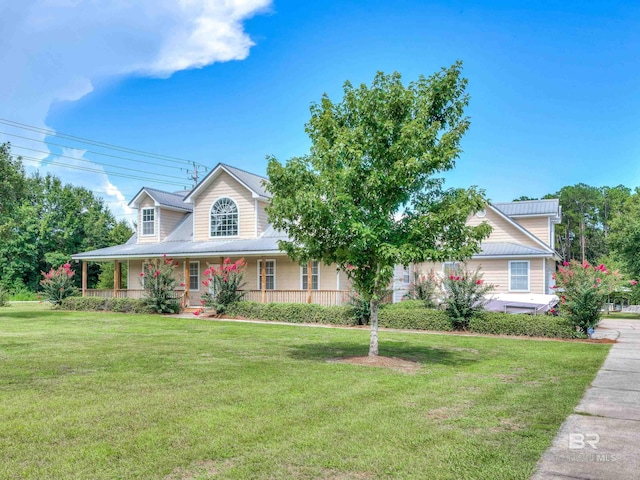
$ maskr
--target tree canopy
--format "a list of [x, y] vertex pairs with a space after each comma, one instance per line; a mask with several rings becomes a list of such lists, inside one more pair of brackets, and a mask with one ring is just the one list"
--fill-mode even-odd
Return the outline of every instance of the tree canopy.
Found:
[[486, 205], [483, 192], [477, 189], [445, 189], [441, 178], [434, 176], [453, 168], [461, 151], [460, 142], [470, 123], [463, 110], [469, 102], [465, 90], [467, 82], [461, 75], [461, 64], [457, 63], [427, 78], [423, 77], [404, 86], [399, 72], [389, 75], [379, 72], [370, 86], [345, 83], [342, 101], [334, 102], [325, 94], [319, 103], [312, 105], [310, 119], [305, 128], [313, 144], [308, 155], [292, 158], [284, 165], [274, 158], [269, 158], [268, 173], [270, 182], [267, 187], [273, 195], [268, 215], [275, 227], [288, 233], [290, 241], [282, 241], [280, 247], [297, 261], [321, 260], [328, 264], [335, 263], [350, 276], [355, 290], [371, 304], [371, 338], [369, 355], [378, 355], [377, 316], [378, 301], [393, 279], [393, 265], [466, 258], [479, 251], [479, 242], [489, 234], [490, 228], [487, 224], [476, 227], [465, 225], [468, 216]]
[[[124, 243], [133, 234], [131, 229], [125, 221], [117, 222], [103, 200], [85, 188], [64, 184], [56, 176], [26, 175], [20, 157], [12, 156], [9, 143], [0, 146], [0, 184], [3, 194], [0, 198], [0, 282], [5, 288], [37, 290], [41, 272], [57, 267], [68, 261], [73, 253]], [[100, 270], [98, 266], [92, 266], [89, 271], [89, 285], [95, 285]], [[76, 275], [76, 281], [80, 283], [80, 275]]]

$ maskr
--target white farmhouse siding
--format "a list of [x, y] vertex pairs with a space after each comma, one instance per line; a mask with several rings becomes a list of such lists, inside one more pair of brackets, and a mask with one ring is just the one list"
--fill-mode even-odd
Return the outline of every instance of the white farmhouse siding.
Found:
[[231, 198], [237, 204], [239, 216], [239, 236], [234, 238], [246, 239], [255, 237], [255, 203], [250, 191], [227, 173], [222, 171], [200, 195], [194, 199], [194, 241], [229, 240], [229, 237], [210, 237], [210, 214], [213, 203], [220, 198], [225, 197]]

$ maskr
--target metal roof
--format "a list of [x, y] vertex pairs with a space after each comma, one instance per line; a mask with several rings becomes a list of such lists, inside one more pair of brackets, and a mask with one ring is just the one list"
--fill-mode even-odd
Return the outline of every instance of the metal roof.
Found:
[[560, 207], [558, 199], [549, 199], [545, 200], [538, 200], [524, 201], [510, 202], [492, 203], [492, 205], [508, 216], [548, 215], [559, 216], [560, 214]]
[[249, 172], [226, 164], [221, 164], [250, 189], [262, 197], [271, 198], [272, 195], [263, 187], [263, 182], [268, 182], [267, 178]]
[[276, 230], [270, 225], [260, 238], [242, 240], [244, 239], [201, 241], [193, 242], [193, 227], [192, 214], [189, 214], [179, 223], [171, 234], [163, 241], [159, 243], [139, 244], [132, 242], [133, 238], [124, 245], [114, 246], [73, 255], [72, 259], [83, 260], [106, 260], [122, 258], [146, 258], [165, 254], [179, 257], [200, 256], [214, 256], [236, 254], [270, 254], [282, 253], [278, 246], [278, 241], [289, 239], [284, 233]]
[[193, 206], [184, 202], [183, 200], [185, 195], [174, 193], [164, 191], [148, 187], [142, 187], [140, 191], [135, 196], [129, 204], [130, 205], [134, 204], [136, 208], [135, 202], [143, 191], [152, 198], [157, 205], [184, 210], [189, 212], [193, 211]]
[[544, 256], [549, 257], [553, 255], [552, 252], [516, 243], [504, 242], [483, 242], [481, 245], [481, 253], [474, 255], [473, 258], [478, 258], [510, 256]]

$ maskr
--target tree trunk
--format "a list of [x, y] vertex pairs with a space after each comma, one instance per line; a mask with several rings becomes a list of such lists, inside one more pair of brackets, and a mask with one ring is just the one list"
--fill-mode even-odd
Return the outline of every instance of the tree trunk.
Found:
[[584, 264], [585, 260], [585, 224], [584, 220], [582, 220], [581, 225], [581, 236], [580, 240], [581, 246], [581, 260]]
[[570, 223], [568, 220], [567, 223], [565, 233], [565, 261], [569, 262], [571, 259], [571, 249], [570, 228]]
[[370, 339], [369, 356], [374, 357], [378, 356], [378, 306], [379, 302], [377, 298], [372, 298], [370, 301]]

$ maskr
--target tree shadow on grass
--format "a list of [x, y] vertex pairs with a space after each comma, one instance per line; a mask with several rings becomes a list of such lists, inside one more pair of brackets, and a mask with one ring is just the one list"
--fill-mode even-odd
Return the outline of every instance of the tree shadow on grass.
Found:
[[16, 310], [9, 306], [0, 308], [0, 320], [5, 319], [19, 319], [23, 320], [28, 319], [41, 319], [47, 317], [56, 317], [60, 318], [66, 312], [62, 310]]
[[[427, 365], [434, 364], [453, 366], [461, 366], [478, 362], [482, 359], [477, 353], [470, 350], [456, 350], [410, 345], [393, 342], [380, 342], [379, 351], [380, 356], [398, 358]], [[331, 342], [329, 343], [309, 343], [289, 346], [288, 354], [292, 359], [324, 362], [342, 358], [368, 356], [368, 345], [360, 342]]]

